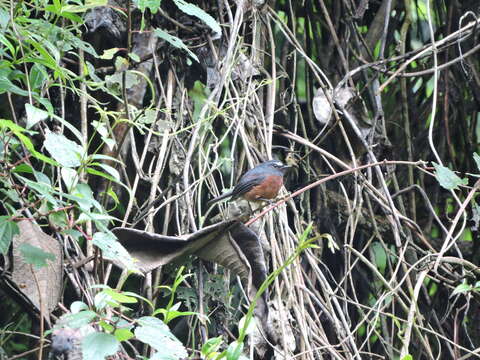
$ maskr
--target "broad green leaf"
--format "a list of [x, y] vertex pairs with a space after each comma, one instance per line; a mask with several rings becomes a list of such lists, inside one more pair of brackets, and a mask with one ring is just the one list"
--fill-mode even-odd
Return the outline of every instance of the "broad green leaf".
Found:
[[49, 177], [43, 173], [39, 171], [33, 170], [34, 176], [38, 183], [42, 183], [47, 185], [51, 187], [51, 181]]
[[128, 296], [122, 293], [120, 293], [112, 289], [106, 289], [102, 291], [106, 293], [119, 303], [136, 303], [139, 301], [135, 298], [130, 296]]
[[44, 66], [39, 64], [35, 63], [32, 67], [30, 71], [29, 78], [31, 88], [35, 90], [40, 89], [48, 79], [48, 74]]
[[51, 132], [46, 134], [45, 138], [44, 145], [47, 150], [55, 160], [63, 166], [68, 167], [77, 167], [81, 165], [81, 159], [83, 158], [84, 152], [83, 148], [78, 144], [66, 138], [64, 135]]
[[99, 324], [104, 331], [108, 333], [110, 333], [114, 331], [114, 326], [107, 322], [103, 320], [102, 319], [99, 323]]
[[0, 29], [3, 29], [7, 27], [10, 20], [10, 17], [8, 11], [3, 8], [0, 7]]
[[[64, 315], [62, 318], [62, 323], [66, 324], [69, 327], [75, 329], [80, 328], [91, 323], [97, 316], [97, 315], [94, 311], [88, 310], [82, 310], [84, 311], [79, 311], [76, 313]], [[79, 305], [78, 308], [82, 308]], [[86, 305], [82, 303], [83, 304], [86, 308]]]
[[69, 224], [68, 219], [65, 212], [63, 211], [55, 211], [57, 212], [52, 212], [48, 214], [48, 219], [51, 224], [55, 227], [59, 229], [64, 229], [69, 227]]
[[117, 262], [121, 264], [128, 270], [138, 272], [138, 270], [134, 263], [135, 261], [120, 243], [116, 239], [114, 235], [102, 232], [96, 232], [93, 237], [93, 244], [102, 250], [104, 257]]
[[81, 301], [74, 301], [70, 306], [70, 310], [72, 314], [74, 314], [78, 313], [83, 310], [87, 310], [88, 308], [87, 304]]
[[45, 111], [40, 109], [33, 106], [26, 102], [25, 107], [27, 118], [26, 128], [29, 129], [35, 125], [35, 124], [48, 118], [48, 112]]
[[52, 187], [48, 184], [36, 181], [33, 181], [23, 177], [19, 175], [16, 176], [23, 181], [28, 187], [30, 190], [34, 190], [39, 195], [44, 198], [49, 202], [55, 207], [59, 207], [59, 203], [58, 200], [51, 194], [54, 192]]
[[472, 285], [465, 283], [461, 283], [463, 284], [459, 284], [454, 290], [453, 289], [452, 296], [458, 294], [468, 292], [472, 290]]
[[72, 192], [71, 200], [76, 201], [82, 210], [82, 211], [87, 212], [93, 207], [99, 211], [103, 209], [101, 205], [94, 197], [93, 192], [88, 184], [80, 183], [75, 188]]
[[134, 4], [143, 12], [148, 8], [152, 14], [156, 14], [156, 13], [159, 9], [161, 4], [161, 0], [133, 0]]
[[374, 256], [374, 262], [377, 267], [381, 273], [384, 273], [387, 263], [387, 255], [384, 248], [383, 247], [379, 242], [373, 242], [371, 246], [372, 251]]
[[62, 179], [64, 182], [66, 186], [69, 191], [77, 185], [79, 178], [77, 171], [71, 168], [63, 167], [61, 169], [61, 173]]
[[90, 167], [87, 167], [86, 169], [87, 173], [94, 175], [96, 175], [107, 179], [114, 182], [118, 182], [115, 178], [106, 173], [95, 169]]
[[138, 55], [132, 52], [133, 53], [129, 53], [128, 56], [135, 62], [139, 63], [141, 59], [140, 58]]
[[29, 93], [11, 82], [8, 78], [4, 76], [0, 76], [0, 94], [2, 94], [6, 92], [10, 92], [21, 96], [28, 96]]
[[174, 319], [178, 317], [195, 315], [200, 316], [200, 314], [196, 312], [188, 311], [183, 311], [171, 310], [167, 311], [166, 309], [160, 308], [162, 309], [158, 309], [151, 315], [156, 315], [160, 313], [164, 316], [164, 319], [165, 323], [168, 323]]
[[8, 251], [10, 245], [14, 235], [19, 235], [19, 230], [18, 225], [14, 222], [9, 220], [9, 216], [0, 216], [0, 254], [5, 255]]
[[173, 46], [186, 51], [192, 58], [198, 62], [199, 62], [199, 60], [197, 56], [184, 44], [182, 40], [176, 37], [171, 35], [164, 31], [160, 29], [155, 29], [154, 32], [155, 35], [165, 40], [171, 44]]
[[102, 291], [94, 296], [94, 305], [97, 310], [103, 309], [107, 307], [108, 306], [112, 308], [119, 307], [121, 304], [112, 299], [111, 296], [106, 293]]
[[22, 127], [14, 123], [10, 120], [0, 119], [0, 128], [7, 128], [11, 130], [14, 134], [24, 145], [31, 154], [38, 159], [55, 166], [58, 165], [55, 161], [36, 151], [31, 141], [28, 137], [23, 134], [26, 130]]
[[41, 248], [32, 245], [28, 243], [24, 243], [19, 246], [19, 249], [23, 257], [25, 262], [38, 268], [42, 267], [47, 266], [47, 260], [51, 260], [51, 261], [55, 260], [55, 255], [51, 253], [43, 251]]
[[205, 356], [209, 355], [210, 353], [218, 351], [223, 341], [222, 335], [217, 337], [208, 339], [203, 345], [201, 349], [201, 354]]
[[413, 359], [412, 355], [408, 354], [404, 356], [404, 358], [403, 356], [401, 360], [413, 360]]
[[104, 360], [106, 356], [114, 355], [119, 349], [120, 342], [113, 335], [100, 332], [89, 333], [82, 341], [82, 346], [83, 360]]
[[113, 59], [114, 55], [121, 49], [119, 48], [113, 48], [109, 49], [106, 49], [101, 56], [99, 56], [100, 59], [109, 60]]
[[138, 320], [139, 327], [138, 325], [135, 330], [135, 335], [137, 339], [151, 346], [158, 351], [151, 359], [173, 360], [177, 360], [181, 358], [186, 358], [188, 355], [186, 350], [182, 343], [171, 333], [167, 325], [166, 325], [159, 319], [152, 317], [143, 317]]
[[128, 70], [130, 64], [127, 58], [121, 56], [117, 56], [114, 62], [115, 68], [118, 73], [122, 73], [124, 71]]
[[114, 333], [115, 336], [118, 341], [125, 341], [130, 339], [134, 337], [134, 335], [130, 330], [125, 328], [120, 328], [122, 329], [116, 329]]
[[[255, 330], [256, 326], [256, 321], [254, 317], [252, 317], [249, 322], [245, 331], [246, 336], [247, 335], [250, 334]], [[245, 316], [243, 316], [240, 320], [238, 325], [239, 331], [244, 328], [247, 317]]]
[[241, 355], [243, 350], [244, 344], [243, 342], [239, 343], [236, 341], [234, 341], [228, 346], [227, 351], [227, 360], [237, 360], [239, 359]]
[[463, 179], [457, 176], [453, 171], [448, 168], [433, 162], [435, 169], [435, 176], [440, 185], [444, 188], [448, 190], [457, 189], [461, 185], [468, 185], [468, 179], [464, 178]]
[[27, 164], [23, 163], [22, 163], [18, 165], [12, 170], [12, 172], [17, 173], [27, 173], [32, 174], [33, 172], [33, 170], [31, 166]]
[[189, 3], [183, 0], [174, 0], [174, 2], [181, 11], [187, 14], [198, 18], [210, 27], [215, 33], [220, 34], [221, 30], [220, 26], [216, 20], [210, 15], [196, 5]]
[[113, 178], [116, 183], [120, 182], [120, 175], [118, 171], [116, 169], [109, 165], [102, 163], [96, 163], [95, 165], [100, 167], [108, 173]]

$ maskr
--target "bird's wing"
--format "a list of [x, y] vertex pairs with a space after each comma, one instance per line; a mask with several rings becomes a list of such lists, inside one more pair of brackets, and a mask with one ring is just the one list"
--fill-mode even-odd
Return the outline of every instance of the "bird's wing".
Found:
[[254, 187], [261, 184], [266, 178], [266, 176], [264, 176], [256, 174], [252, 174], [251, 176], [246, 176], [250, 174], [245, 174], [240, 180], [238, 184], [234, 187], [232, 194], [232, 200], [233, 200], [239, 197], [248, 192]]

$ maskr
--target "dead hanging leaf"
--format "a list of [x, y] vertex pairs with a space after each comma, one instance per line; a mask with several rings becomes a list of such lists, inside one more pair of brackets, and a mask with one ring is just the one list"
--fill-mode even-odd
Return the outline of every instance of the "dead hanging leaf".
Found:
[[[368, 114], [362, 98], [357, 93], [355, 89], [348, 87], [342, 87], [340, 88], [336, 88], [333, 92], [331, 89], [327, 89], [333, 103], [338, 105], [344, 112], [348, 112], [350, 118], [358, 128], [363, 139], [365, 139], [371, 133], [372, 127], [368, 120]], [[312, 101], [312, 105], [315, 117], [323, 125], [331, 124], [332, 116], [332, 109], [326, 95], [322, 88], [319, 88]]]
[[[215, 262], [227, 268], [235, 273], [248, 283], [250, 299], [266, 279], [267, 274], [263, 250], [257, 234], [240, 222], [229, 220], [209, 226], [194, 233], [180, 236], [167, 236], [134, 229], [116, 228], [112, 230], [126, 250], [139, 262], [138, 267], [141, 271], [147, 272], [187, 255], [195, 255], [204, 260]], [[268, 295], [266, 291], [257, 302], [255, 312], [268, 335], [269, 331], [267, 326], [268, 312], [267, 301]]]
[[257, 289], [266, 278], [266, 270], [262, 247], [256, 234], [240, 222], [228, 220], [204, 228], [194, 233], [180, 236], [168, 236], [134, 229], [122, 228], [114, 228], [112, 231], [131, 256], [138, 261], [138, 268], [146, 273], [160, 266], [165, 265], [182, 257], [190, 255], [195, 255], [205, 260], [217, 263], [233, 271], [243, 279], [248, 280], [251, 272], [254, 279], [252, 283]]
[[114, 228], [112, 231], [117, 237], [120, 242], [131, 255], [134, 259], [138, 260], [138, 268], [145, 273], [149, 272], [158, 267], [169, 263], [183, 256], [193, 254], [210, 242], [219, 238], [224, 235], [229, 227], [233, 225], [234, 221], [227, 221], [204, 228], [192, 234], [177, 236], [168, 236], [134, 229], [122, 228]]
[[[322, 88], [318, 88], [312, 102], [313, 111], [316, 118], [320, 123], [325, 125], [330, 123], [332, 115], [332, 109], [326, 95]], [[332, 92], [329, 88], [328, 91], [331, 97]]]
[[[13, 268], [11, 280], [14, 284], [18, 291], [34, 305], [36, 311], [40, 311], [40, 304], [42, 304], [44, 314], [47, 315], [53, 311], [60, 300], [62, 284], [62, 250], [60, 244], [52, 237], [44, 233], [38, 225], [32, 221], [25, 220], [18, 223], [20, 233], [13, 238]], [[34, 266], [26, 262], [21, 249], [26, 245], [37, 248], [45, 253], [51, 254], [54, 256], [49, 256], [46, 265], [41, 267]]]

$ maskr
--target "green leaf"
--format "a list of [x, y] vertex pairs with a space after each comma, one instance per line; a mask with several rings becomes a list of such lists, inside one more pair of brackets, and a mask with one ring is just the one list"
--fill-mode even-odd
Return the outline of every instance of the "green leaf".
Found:
[[26, 130], [22, 127], [14, 123], [10, 120], [0, 119], [0, 128], [7, 128], [11, 130], [14, 134], [24, 145], [31, 154], [38, 159], [55, 166], [58, 165], [55, 161], [36, 151], [31, 141], [28, 137], [23, 134]]
[[18, 225], [14, 222], [9, 220], [9, 216], [0, 216], [0, 254], [6, 255], [14, 235], [19, 235], [19, 230]]
[[[256, 322], [254, 317], [252, 317], [248, 323], [245, 332], [246, 335], [250, 334], [255, 330], [256, 326]], [[243, 329], [245, 326], [245, 322], [247, 321], [247, 317], [245, 316], [243, 316], [240, 320], [238, 326], [239, 330]]]
[[8, 78], [4, 76], [0, 76], [0, 94], [7, 92], [9, 92], [22, 96], [28, 96], [29, 93], [11, 82]]
[[45, 138], [44, 145], [47, 150], [55, 160], [63, 166], [68, 167], [77, 167], [81, 165], [81, 160], [84, 154], [84, 149], [78, 144], [66, 138], [64, 135], [51, 132], [46, 134]]
[[93, 244], [102, 250], [104, 257], [117, 262], [121, 264], [128, 270], [136, 272], [140, 272], [134, 264], [134, 260], [121, 244], [117, 241], [114, 235], [102, 232], [96, 232], [93, 237]]
[[29, 78], [31, 88], [35, 90], [41, 88], [47, 80], [48, 78], [48, 74], [46, 70], [45, 71], [45, 67], [39, 64], [35, 63], [32, 67], [30, 71]]
[[244, 344], [243, 342], [237, 343], [239, 342], [235, 341], [228, 346], [227, 351], [227, 360], [238, 360], [242, 354]]
[[16, 51], [15, 48], [11, 42], [2, 34], [0, 34], [0, 43], [2, 43], [10, 52], [12, 56], [15, 56]]
[[103, 320], [102, 319], [99, 323], [99, 324], [104, 331], [108, 333], [110, 333], [114, 331], [114, 326], [107, 322]]
[[187, 2], [183, 0], [174, 0], [174, 2], [181, 11], [187, 14], [198, 18], [206, 24], [217, 34], [221, 34], [221, 29], [218, 23], [213, 17], [197, 6], [193, 4]]
[[27, 118], [26, 128], [29, 129], [35, 125], [35, 124], [48, 118], [48, 112], [45, 111], [40, 109], [33, 106], [26, 102], [25, 107]]
[[63, 11], [66, 11], [76, 13], [85, 12], [93, 8], [101, 6], [107, 6], [108, 4], [108, 0], [86, 0], [84, 5], [67, 5], [63, 7]]
[[119, 303], [137, 303], [138, 301], [136, 298], [129, 296], [123, 294], [112, 289], [106, 289], [102, 291], [106, 293]]
[[30, 190], [34, 190], [39, 195], [44, 198], [51, 203], [54, 207], [58, 207], [59, 203], [56, 198], [52, 196], [53, 190], [51, 186], [51, 185], [44, 183], [36, 181], [32, 181], [19, 175], [16, 176], [23, 181], [27, 186]]
[[8, 11], [3, 8], [0, 8], [0, 29], [3, 29], [7, 27], [10, 20], [10, 17]]
[[56, 212], [53, 212], [48, 215], [48, 219], [50, 223], [54, 226], [59, 229], [64, 229], [69, 227], [69, 224], [68, 219], [64, 211], [60, 211]]
[[413, 359], [412, 355], [408, 354], [404, 356], [404, 358], [403, 356], [401, 360], [413, 360]]
[[451, 295], [452, 296], [458, 294], [465, 293], [471, 291], [473, 287], [472, 286], [472, 285], [465, 283], [461, 283], [463, 284], [459, 284], [453, 291]]
[[433, 162], [433, 166], [435, 167], [435, 176], [440, 185], [444, 188], [448, 190], [457, 189], [461, 185], [468, 185], [468, 179], [464, 178], [463, 179], [457, 176], [453, 171], [448, 168]]
[[76, 170], [70, 168], [64, 167], [61, 168], [61, 173], [62, 179], [64, 182], [66, 186], [69, 191], [74, 188], [77, 184], [79, 179], [79, 176]]
[[78, 313], [83, 310], [87, 310], [88, 308], [87, 304], [81, 301], [74, 301], [70, 306], [70, 311], [74, 314]]
[[69, 328], [77, 329], [89, 324], [97, 317], [97, 315], [94, 311], [88, 310], [84, 310], [73, 314], [64, 315], [62, 318], [62, 323], [67, 324]]
[[162, 309], [157, 309], [152, 315], [162, 314], [164, 316], [164, 320], [167, 324], [172, 320], [178, 317], [195, 315], [200, 316], [200, 314], [196, 312], [189, 311], [185, 311], [169, 310], [161, 308]]
[[171, 35], [164, 31], [160, 29], [155, 29], [154, 32], [155, 35], [165, 40], [171, 44], [173, 46], [186, 51], [192, 58], [198, 62], [199, 62], [199, 60], [197, 56], [184, 44], [182, 40], [176, 37]]
[[114, 355], [119, 349], [120, 342], [113, 335], [100, 332], [95, 332], [87, 335], [82, 341], [82, 346], [83, 360], [104, 360], [106, 356]]
[[120, 182], [120, 175], [118, 171], [116, 169], [109, 165], [102, 163], [96, 163], [95, 165], [100, 167], [104, 170], [113, 178], [116, 183]]
[[105, 60], [109, 60], [113, 59], [114, 55], [121, 49], [119, 48], [112, 48], [110, 49], [106, 49], [100, 57], [99, 55], [99, 58]]
[[27, 164], [23, 163], [22, 163], [18, 165], [12, 170], [12, 172], [17, 173], [27, 173], [32, 174], [33, 172], [33, 170], [31, 166]]
[[371, 246], [372, 251], [374, 256], [374, 260], [375, 264], [381, 273], [384, 273], [387, 263], [387, 255], [384, 248], [383, 247], [379, 242], [373, 242]]
[[141, 59], [140, 58], [137, 54], [133, 53], [129, 53], [128, 56], [135, 62], [139, 63]]
[[114, 333], [115, 336], [118, 341], [125, 341], [130, 339], [134, 337], [134, 335], [130, 330], [125, 328], [120, 328], [122, 329], [116, 329]]
[[19, 249], [23, 257], [25, 262], [38, 268], [42, 267], [47, 266], [47, 260], [51, 260], [51, 261], [55, 260], [55, 255], [51, 253], [43, 251], [41, 248], [32, 245], [28, 243], [24, 243], [19, 246]]
[[133, 0], [134, 4], [143, 12], [148, 8], [149, 8], [151, 13], [154, 14], [159, 10], [161, 4], [161, 0]]
[[219, 349], [221, 345], [223, 340], [222, 336], [218, 336], [218, 337], [208, 339], [203, 345], [201, 349], [201, 353], [202, 355], [207, 356], [211, 353], [215, 352]]
[[143, 317], [138, 320], [139, 327], [138, 325], [135, 330], [135, 335], [137, 339], [151, 346], [158, 351], [151, 359], [173, 360], [177, 360], [181, 358], [186, 358], [188, 355], [186, 350], [182, 343], [171, 333], [167, 325], [166, 325], [159, 319], [152, 317]]
[[102, 291], [94, 296], [94, 305], [97, 310], [104, 309], [108, 306], [112, 308], [119, 307], [120, 303], [117, 302], [112, 299], [111, 296], [106, 293]]

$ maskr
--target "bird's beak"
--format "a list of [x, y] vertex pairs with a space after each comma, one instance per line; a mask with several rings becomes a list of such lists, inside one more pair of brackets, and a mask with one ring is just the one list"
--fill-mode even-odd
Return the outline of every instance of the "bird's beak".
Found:
[[283, 165], [281, 169], [286, 172], [287, 171], [293, 167], [289, 165]]

